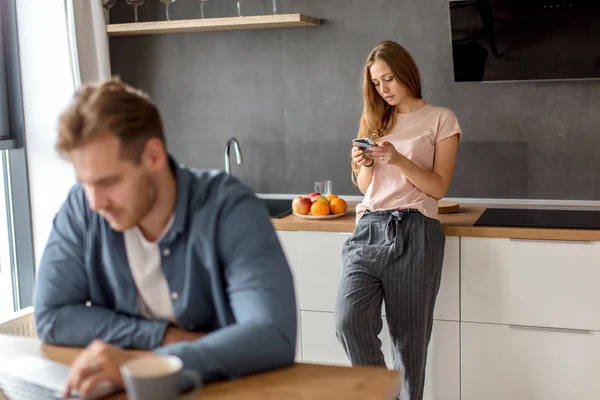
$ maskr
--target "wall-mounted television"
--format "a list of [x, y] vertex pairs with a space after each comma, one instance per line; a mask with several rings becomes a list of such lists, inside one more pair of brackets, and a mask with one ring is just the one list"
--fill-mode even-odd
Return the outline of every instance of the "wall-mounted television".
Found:
[[456, 82], [478, 82], [540, 80], [600, 79], [600, 0], [556, 0], [552, 2], [544, 0], [459, 0], [449, 2], [454, 76]]

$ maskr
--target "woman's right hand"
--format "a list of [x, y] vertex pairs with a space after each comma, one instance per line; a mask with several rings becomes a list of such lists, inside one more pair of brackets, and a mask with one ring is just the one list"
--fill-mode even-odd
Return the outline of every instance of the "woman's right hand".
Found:
[[372, 160], [363, 150], [364, 149], [360, 148], [354, 144], [353, 145], [351, 155], [352, 158], [355, 164], [361, 167], [365, 165], [366, 164], [367, 165], [371, 164]]

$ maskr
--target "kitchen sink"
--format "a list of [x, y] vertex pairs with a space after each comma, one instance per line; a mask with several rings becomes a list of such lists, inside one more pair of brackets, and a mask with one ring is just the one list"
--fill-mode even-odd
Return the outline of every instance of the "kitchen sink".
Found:
[[281, 218], [292, 213], [292, 207], [291, 209], [292, 200], [288, 199], [269, 199], [261, 198], [267, 209], [271, 218]]

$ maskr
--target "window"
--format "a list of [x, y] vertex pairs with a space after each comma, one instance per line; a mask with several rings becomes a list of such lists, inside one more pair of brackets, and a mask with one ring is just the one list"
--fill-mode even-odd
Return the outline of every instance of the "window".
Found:
[[24, 145], [24, 127], [16, 18], [16, 5], [15, 0], [0, 1], [0, 75], [0, 317], [16, 310], [32, 304], [34, 276], [34, 267], [29, 193]]
[[0, 198], [6, 201], [0, 201], [0, 320], [15, 310], [15, 306], [13, 284], [17, 279], [13, 279], [13, 275], [11, 266], [10, 247], [9, 233], [10, 203], [8, 200], [7, 191], [9, 182], [5, 178], [4, 159], [8, 151], [2, 151], [0, 167]]

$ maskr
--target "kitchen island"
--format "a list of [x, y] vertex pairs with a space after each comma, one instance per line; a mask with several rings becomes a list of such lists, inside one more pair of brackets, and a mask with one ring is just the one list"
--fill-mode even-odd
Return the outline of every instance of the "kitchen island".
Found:
[[[425, 400], [440, 400], [561, 399], [565, 398], [600, 399], [600, 382], [594, 375], [600, 368], [600, 291], [596, 289], [600, 278], [600, 230], [490, 227], [473, 226], [487, 207], [480, 205], [461, 205], [460, 213], [439, 215], [447, 238], [442, 278], [434, 314], [434, 326], [428, 355]], [[327, 220], [308, 220], [292, 215], [272, 220], [294, 274], [299, 318], [298, 360], [306, 362], [348, 365], [348, 361], [335, 336], [334, 304], [342, 269], [341, 248], [355, 228], [355, 214], [351, 204], [350, 209], [342, 218]], [[386, 360], [391, 367], [390, 340], [384, 313], [382, 309], [383, 329], [379, 337]]]

